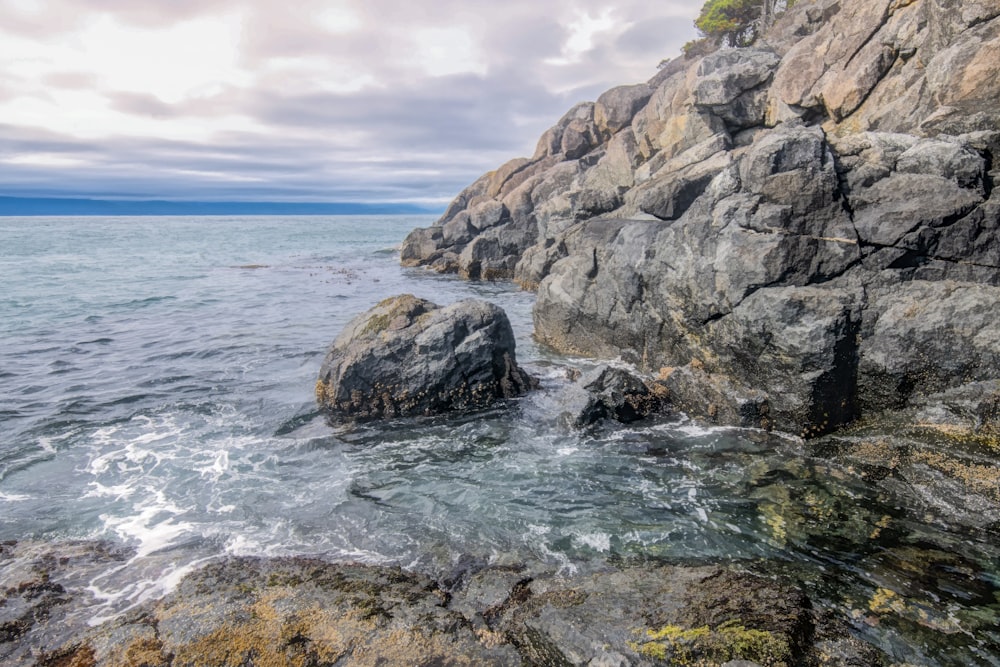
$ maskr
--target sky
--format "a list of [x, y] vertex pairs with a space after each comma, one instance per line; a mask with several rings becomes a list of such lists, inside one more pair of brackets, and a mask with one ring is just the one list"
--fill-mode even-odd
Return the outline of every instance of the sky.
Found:
[[531, 156], [539, 136], [576, 102], [592, 100], [609, 87], [650, 79], [662, 59], [675, 57], [695, 32], [692, 23], [702, 0], [282, 0], [0, 0], [0, 196], [319, 202], [409, 202], [441, 206], [481, 174], [516, 156]]

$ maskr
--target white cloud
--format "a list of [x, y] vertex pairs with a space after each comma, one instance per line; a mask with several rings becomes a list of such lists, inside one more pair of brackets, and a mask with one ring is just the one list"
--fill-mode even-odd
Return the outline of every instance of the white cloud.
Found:
[[415, 30], [412, 34], [413, 50], [412, 57], [415, 64], [429, 76], [444, 76], [464, 73], [487, 74], [487, 64], [478, 48], [473, 35], [464, 27], [431, 27]]
[[246, 86], [252, 81], [252, 76], [237, 66], [238, 55], [237, 48], [242, 21], [238, 15], [199, 18], [168, 26], [161, 29], [141, 28], [125, 25], [108, 16], [103, 16], [93, 22], [80, 34], [72, 47], [57, 49], [58, 56], [64, 64], [75, 63], [77, 67], [97, 73], [106, 88], [147, 92], [171, 104], [192, 97], [203, 97], [216, 93], [227, 85]]
[[329, 4], [320, 10], [316, 18], [319, 24], [327, 31], [334, 34], [344, 34], [360, 30], [364, 22], [360, 15], [345, 1]]
[[158, 196], [224, 196], [328, 199], [396, 197], [424, 200], [446, 200], [479, 174], [514, 156], [532, 153], [537, 137], [575, 102], [593, 98], [611, 86], [649, 79], [661, 58], [673, 56], [694, 33], [691, 23], [699, 3], [672, 0], [650, 3], [645, 0], [508, 0], [504, 4], [471, 0], [254, 0], [173, 0], [169, 3], [124, 0], [0, 0], [0, 162], [0, 194], [26, 194], [72, 187], [74, 193], [126, 191]]
[[600, 33], [612, 31], [618, 24], [613, 18], [611, 9], [605, 8], [596, 18], [587, 13], [569, 23], [569, 34], [563, 46], [561, 58], [547, 59], [547, 64], [562, 65], [578, 62], [582, 56], [594, 46], [595, 37]]
[[87, 164], [85, 160], [78, 158], [64, 156], [55, 154], [38, 152], [36, 153], [16, 154], [1, 161], [9, 165], [26, 165], [46, 167], [72, 167], [83, 166]]

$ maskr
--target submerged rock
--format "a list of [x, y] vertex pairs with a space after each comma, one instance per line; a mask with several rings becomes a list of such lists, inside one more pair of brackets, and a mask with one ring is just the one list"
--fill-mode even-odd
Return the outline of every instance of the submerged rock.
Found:
[[600, 366], [583, 374], [568, 391], [565, 403], [567, 408], [565, 415], [574, 426], [586, 426], [607, 419], [624, 423], [629, 423], [643, 419], [665, 408], [667, 404], [665, 390], [661, 387], [647, 385], [643, 380], [622, 369], [608, 366]]
[[516, 397], [534, 386], [537, 382], [517, 366], [513, 332], [504, 310], [487, 302], [466, 299], [444, 308], [409, 294], [387, 299], [351, 321], [333, 343], [322, 365], [316, 391], [317, 403], [333, 418], [366, 419], [413, 415], [427, 415], [457, 410], [484, 408], [500, 399]]

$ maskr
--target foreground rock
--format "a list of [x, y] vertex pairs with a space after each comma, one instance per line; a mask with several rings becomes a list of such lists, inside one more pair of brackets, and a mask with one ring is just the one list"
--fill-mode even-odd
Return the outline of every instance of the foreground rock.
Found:
[[395, 568], [331, 563], [306, 558], [267, 559], [239, 558], [216, 563], [186, 577], [170, 596], [39, 652], [35, 665], [137, 666], [158, 667], [270, 665], [478, 665], [517, 666], [701, 664], [718, 665], [733, 660], [751, 660], [758, 664], [879, 665], [882, 657], [873, 648], [847, 635], [843, 627], [813, 612], [804, 593], [782, 582], [716, 567], [655, 567], [612, 570], [568, 580], [549, 576], [533, 577], [518, 568], [493, 568], [474, 572], [458, 589], [446, 589], [429, 578]]
[[1000, 7], [995, 0], [962, 3], [961, 12], [942, 0], [816, 0], [794, 4], [757, 46], [670, 62], [646, 84], [612, 89], [593, 103], [577, 105], [542, 137], [532, 158], [511, 161], [463, 190], [436, 225], [413, 233], [404, 245], [402, 260], [473, 278], [508, 278], [538, 292], [534, 319], [538, 339], [562, 352], [628, 361], [648, 372], [663, 372], [675, 403], [716, 422], [773, 428], [813, 437], [883, 410], [905, 408], [953, 388], [1000, 379], [1000, 331], [991, 315], [1000, 299], [1000, 161]]
[[501, 399], [519, 396], [533, 386], [536, 382], [516, 365], [514, 334], [505, 313], [498, 306], [485, 302], [468, 299], [443, 308], [409, 294], [387, 299], [350, 322], [334, 342], [323, 363], [316, 387], [318, 405], [334, 418], [365, 419], [413, 415], [428, 415], [457, 410], [483, 408]]

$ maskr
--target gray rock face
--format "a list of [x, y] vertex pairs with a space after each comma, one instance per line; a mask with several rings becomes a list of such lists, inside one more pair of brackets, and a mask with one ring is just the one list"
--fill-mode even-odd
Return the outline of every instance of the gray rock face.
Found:
[[333, 419], [368, 419], [412, 415], [426, 415], [456, 410], [486, 407], [500, 399], [518, 396], [536, 384], [516, 363], [514, 337], [507, 317], [500, 308], [487, 302], [467, 300], [444, 307], [407, 295], [389, 298], [351, 321], [333, 343], [323, 363], [316, 389], [317, 402]]
[[[509, 278], [539, 293], [534, 317], [537, 338], [563, 352], [627, 360], [646, 371], [669, 370], [672, 400], [717, 422], [768, 426], [811, 436], [836, 428], [863, 415], [972, 382], [1000, 378], [980, 314], [994, 309], [1000, 278], [1000, 194], [996, 190], [1000, 149], [1000, 6], [985, 0], [957, 4], [947, 0], [818, 0], [793, 6], [755, 48], [723, 50], [670, 64], [646, 84], [614, 88], [593, 104], [577, 105], [542, 137], [535, 155], [485, 175], [460, 195], [435, 227], [414, 232], [403, 248], [403, 262], [456, 271], [469, 278]], [[479, 231], [464, 221], [488, 201], [502, 204], [510, 215]], [[923, 327], [899, 316], [928, 298], [942, 301]], [[931, 342], [935, 332], [955, 330], [961, 353]], [[970, 320], [969, 328], [948, 327], [947, 313]]]
[[724, 121], [728, 130], [733, 131], [763, 125], [767, 100], [767, 85], [781, 59], [775, 53], [765, 50], [749, 49], [727, 49], [705, 56], [701, 61], [697, 71], [698, 78], [693, 90], [695, 105], [707, 109]]
[[860, 398], [864, 407], [872, 411], [905, 406], [913, 395], [928, 396], [959, 385], [996, 379], [1000, 370], [1000, 322], [997, 318], [997, 307], [1000, 302], [1000, 288], [966, 283], [913, 281], [892, 290], [878, 290], [873, 296], [875, 316], [865, 325], [859, 350], [860, 364], [859, 372]]

